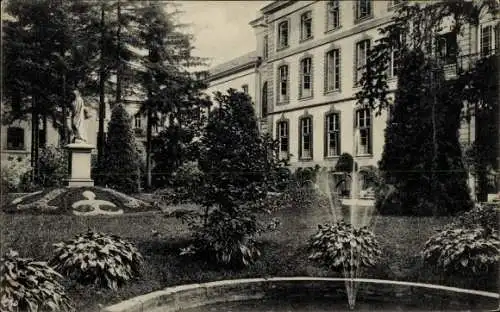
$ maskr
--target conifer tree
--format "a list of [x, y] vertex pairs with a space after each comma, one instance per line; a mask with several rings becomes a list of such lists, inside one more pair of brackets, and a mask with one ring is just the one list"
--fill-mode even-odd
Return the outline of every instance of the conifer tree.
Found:
[[102, 164], [101, 173], [102, 184], [122, 192], [134, 193], [138, 191], [137, 186], [139, 175], [139, 157], [137, 149], [136, 151], [135, 139], [130, 122], [130, 118], [123, 105], [116, 105], [113, 109], [110, 121], [108, 125], [108, 134], [104, 150], [104, 159]]

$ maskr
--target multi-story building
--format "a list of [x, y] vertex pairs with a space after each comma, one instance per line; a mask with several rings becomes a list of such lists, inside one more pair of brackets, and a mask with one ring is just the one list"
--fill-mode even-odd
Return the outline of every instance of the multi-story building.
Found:
[[[387, 111], [378, 116], [369, 109], [357, 106], [355, 95], [360, 87], [358, 83], [366, 64], [368, 51], [380, 36], [378, 29], [390, 22], [395, 10], [403, 1], [345, 0], [329, 1], [275, 1], [260, 10], [258, 18], [250, 22], [250, 26], [255, 30], [257, 51], [251, 55], [261, 58], [261, 63], [255, 70], [256, 93], [252, 95], [261, 121], [262, 129], [270, 132], [279, 140], [280, 154], [289, 159], [292, 167], [312, 167], [316, 165], [333, 168], [340, 155], [345, 152], [351, 154], [359, 166], [376, 166], [381, 157], [384, 144], [384, 132], [388, 115]], [[498, 30], [499, 19], [484, 10], [480, 13], [480, 27], [469, 25], [458, 35], [454, 35], [444, 27], [437, 41], [445, 60], [469, 55], [483, 51], [487, 52], [499, 47]], [[220, 89], [218, 81], [224, 81], [223, 87], [231, 85], [233, 79], [230, 68], [216, 74], [216, 79], [211, 79], [211, 89]], [[389, 68], [389, 87], [392, 93], [397, 87], [397, 62], [393, 56]], [[460, 129], [461, 140], [474, 141], [474, 120]], [[232, 67], [230, 62], [222, 66]]]

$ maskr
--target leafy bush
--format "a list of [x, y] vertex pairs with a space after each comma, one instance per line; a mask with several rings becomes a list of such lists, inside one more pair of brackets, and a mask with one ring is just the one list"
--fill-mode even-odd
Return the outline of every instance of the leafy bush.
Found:
[[172, 174], [171, 181], [172, 188], [175, 190], [173, 201], [175, 204], [192, 201], [195, 202], [199, 201], [199, 194], [198, 190], [199, 190], [202, 184], [204, 176], [202, 171], [198, 168], [198, 164], [195, 162], [187, 162], [182, 165]]
[[23, 176], [30, 174], [31, 168], [30, 163], [28, 158], [24, 157], [14, 157], [10, 156], [5, 164], [2, 164], [1, 173], [2, 185], [2, 189], [8, 192], [15, 192], [24, 191], [23, 186]]
[[259, 232], [258, 226], [254, 216], [248, 214], [240, 213], [232, 215], [220, 210], [216, 210], [211, 213], [207, 221], [207, 226], [200, 227], [195, 233], [195, 243], [194, 247], [197, 253], [216, 263], [234, 268], [240, 268], [251, 265], [259, 258], [261, 254], [255, 243], [252, 235], [248, 235], [248, 233], [255, 233]]
[[5, 256], [1, 258], [0, 265], [0, 290], [1, 295], [0, 304], [0, 312], [7, 312], [27, 311], [31, 312], [44, 311], [74, 311], [70, 299], [66, 296], [64, 288], [58, 281], [62, 276], [51, 268], [46, 262], [36, 262], [31, 259], [19, 257], [17, 251], [9, 250]]
[[113, 235], [90, 232], [78, 235], [76, 238], [69, 241], [55, 244], [55, 255], [51, 262], [58, 271], [65, 275], [75, 279], [82, 284], [94, 284], [115, 290], [124, 283], [140, 273], [140, 268], [143, 261], [142, 255], [138, 251], [132, 244]]
[[58, 147], [51, 145], [47, 146], [47, 147], [40, 149], [39, 160], [39, 172], [36, 178], [36, 183], [44, 187], [59, 187], [64, 186], [64, 178], [66, 178], [68, 171], [68, 152], [63, 148]]
[[351, 225], [341, 221], [333, 225], [318, 226], [318, 232], [312, 236], [309, 246], [310, 252], [309, 259], [314, 261], [327, 268], [335, 270], [341, 270], [344, 272], [350, 272], [366, 267], [374, 266], [381, 254], [379, 245], [373, 233], [365, 227], [360, 228], [356, 228]]
[[472, 228], [476, 226], [480, 226], [489, 231], [493, 231], [498, 229], [500, 213], [500, 204], [490, 203], [483, 203], [481, 204], [476, 204], [474, 208], [458, 216], [451, 226], [456, 227]]
[[348, 173], [352, 172], [353, 168], [353, 164], [354, 160], [351, 154], [347, 153], [342, 153], [339, 158], [335, 166], [335, 171], [338, 172], [348, 172]]
[[431, 237], [426, 243], [422, 256], [426, 262], [448, 273], [455, 273], [467, 275], [471, 273], [475, 275], [481, 272], [490, 271], [497, 265], [500, 258], [500, 241], [496, 232], [491, 233], [486, 229], [482, 227], [464, 228], [447, 229]]

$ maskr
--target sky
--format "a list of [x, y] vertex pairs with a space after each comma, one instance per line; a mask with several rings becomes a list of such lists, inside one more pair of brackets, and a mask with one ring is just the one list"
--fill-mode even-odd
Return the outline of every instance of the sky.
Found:
[[248, 23], [258, 17], [259, 9], [274, 1], [175, 1], [181, 4], [180, 8], [183, 12], [182, 17], [182, 22], [191, 23], [190, 31], [194, 36], [195, 55], [210, 58], [210, 65], [214, 66], [227, 61], [256, 49], [256, 42], [253, 30]]

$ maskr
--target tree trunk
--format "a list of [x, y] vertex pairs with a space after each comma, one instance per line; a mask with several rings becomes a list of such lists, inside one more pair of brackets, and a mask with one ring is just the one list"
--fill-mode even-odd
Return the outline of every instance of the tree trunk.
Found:
[[117, 60], [117, 73], [116, 80], [117, 78], [116, 93], [116, 103], [121, 103], [122, 93], [122, 71], [121, 50], [121, 9], [120, 0], [118, 0], [117, 7], [117, 18], [118, 22], [117, 33], [117, 56], [116, 54]]
[[62, 82], [62, 132], [61, 139], [60, 141], [63, 148], [68, 142], [68, 127], [67, 120], [68, 116], [67, 107], [66, 86], [66, 73], [63, 73]]
[[152, 145], [151, 147], [152, 133], [152, 113], [150, 108], [148, 108], [147, 111], [147, 120], [146, 147], [146, 188], [151, 188], [152, 182], [152, 175], [151, 170], [152, 172], [151, 163], [151, 153]]
[[[106, 116], [105, 89], [105, 76], [104, 49], [105, 25], [104, 27], [105, 19], [105, 13], [103, 4], [101, 4], [101, 22], [100, 55], [99, 83], [99, 117], [98, 124], [97, 147], [97, 163], [99, 168], [103, 161], [105, 140], [104, 124]], [[100, 176], [100, 170], [98, 170], [98, 176]]]
[[33, 175], [32, 177], [34, 181], [37, 181], [39, 176], [38, 140], [39, 116], [37, 106], [37, 97], [33, 94], [32, 101], [32, 105], [31, 136], [31, 164], [33, 171]]

